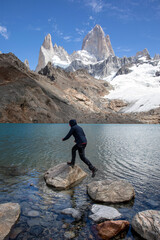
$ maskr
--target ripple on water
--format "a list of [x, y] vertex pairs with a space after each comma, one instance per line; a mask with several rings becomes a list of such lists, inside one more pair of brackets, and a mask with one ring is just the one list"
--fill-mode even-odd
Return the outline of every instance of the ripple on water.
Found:
[[[70, 160], [71, 156], [71, 148], [74, 144], [73, 139], [63, 142], [60, 140], [65, 136], [69, 129], [68, 125], [62, 124], [5, 124], [1, 124], [0, 129], [1, 133], [0, 140], [0, 202], [14, 201], [20, 203], [22, 209], [22, 213], [19, 223], [16, 225], [24, 230], [16, 239], [21, 239], [25, 236], [30, 239], [34, 239], [33, 230], [36, 229], [36, 238], [43, 239], [55, 236], [63, 238], [65, 232], [73, 231], [78, 239], [82, 237], [87, 239], [91, 235], [92, 239], [96, 239], [93, 229], [93, 222], [88, 219], [89, 211], [88, 206], [92, 205], [92, 201], [86, 193], [86, 185], [94, 179], [90, 179], [90, 172], [84, 163], [77, 157], [77, 163], [88, 173], [88, 177], [80, 184], [69, 191], [57, 192], [46, 186], [43, 177], [44, 172], [49, 168], [63, 162]], [[159, 196], [160, 198], [160, 176], [159, 172], [160, 166], [159, 156], [160, 136], [160, 125], [107, 125], [82, 125], [86, 133], [88, 140], [88, 144], [86, 150], [86, 155], [98, 169], [95, 180], [112, 179], [119, 178], [127, 180], [135, 186], [136, 197], [132, 202], [125, 204], [113, 205], [123, 214], [122, 218], [131, 221], [134, 215], [139, 211], [145, 210], [150, 208], [158, 210], [160, 207]], [[69, 207], [85, 207], [87, 206], [84, 217], [80, 223], [74, 223], [74, 219], [66, 217], [60, 213], [62, 209]], [[35, 217], [41, 228], [34, 228], [36, 222], [33, 217], [26, 215], [31, 211], [37, 211], [40, 217]], [[134, 239], [131, 230], [126, 237]], [[67, 229], [62, 229], [62, 225], [67, 226]], [[55, 227], [49, 223], [56, 222]], [[47, 226], [52, 226], [48, 232]]]

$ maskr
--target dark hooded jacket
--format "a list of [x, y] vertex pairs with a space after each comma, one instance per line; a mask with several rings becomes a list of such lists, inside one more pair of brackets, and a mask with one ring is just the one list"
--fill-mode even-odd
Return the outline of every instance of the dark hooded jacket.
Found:
[[67, 140], [68, 139], [73, 135], [75, 139], [75, 142], [78, 144], [87, 143], [87, 140], [85, 134], [83, 130], [79, 125], [78, 127], [76, 120], [70, 120], [69, 123], [71, 127], [70, 131], [69, 132], [63, 139], [63, 141]]

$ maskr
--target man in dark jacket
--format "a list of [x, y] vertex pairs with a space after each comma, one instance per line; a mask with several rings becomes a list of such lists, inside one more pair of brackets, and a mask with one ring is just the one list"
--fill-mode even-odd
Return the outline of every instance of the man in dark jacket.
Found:
[[87, 140], [84, 132], [82, 128], [78, 125], [77, 124], [76, 120], [71, 120], [70, 119], [69, 124], [71, 128], [68, 134], [61, 140], [64, 141], [68, 139], [73, 135], [75, 139], [76, 144], [73, 146], [72, 151], [72, 158], [71, 162], [67, 162], [68, 165], [74, 167], [76, 155], [76, 151], [78, 150], [80, 158], [84, 163], [88, 165], [89, 168], [92, 172], [92, 177], [94, 177], [97, 170], [85, 156], [85, 148], [87, 144]]

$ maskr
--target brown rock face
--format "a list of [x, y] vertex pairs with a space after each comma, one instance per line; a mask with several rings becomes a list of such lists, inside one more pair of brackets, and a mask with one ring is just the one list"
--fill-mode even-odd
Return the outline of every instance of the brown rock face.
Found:
[[29, 123], [65, 123], [69, 121], [69, 119], [75, 118], [80, 123], [133, 123], [137, 121], [129, 117], [129, 115], [115, 113], [114, 110], [110, 109], [108, 105], [108, 100], [102, 97], [108, 94], [109, 90], [111, 87], [109, 83], [107, 85], [106, 81], [98, 80], [89, 75], [85, 70], [78, 70], [73, 73], [69, 73], [59, 68], [55, 68], [48, 64], [47, 72], [44, 71], [41, 73], [47, 75], [45, 76], [29, 70], [24, 63], [22, 63], [14, 54], [10, 53], [8, 54], [0, 54], [0, 122]]
[[0, 204], [0, 240], [6, 239], [6, 238], [9, 234], [12, 228], [18, 219], [20, 214], [20, 207], [18, 203], [6, 203], [4, 204]]
[[129, 228], [129, 222], [127, 221], [123, 221], [119, 220], [117, 221], [106, 221], [97, 225], [98, 234], [99, 234], [102, 239], [108, 240], [116, 236], [120, 233]]
[[47, 184], [55, 188], [60, 190], [65, 189], [67, 189], [78, 183], [88, 175], [78, 166], [76, 164], [73, 168], [69, 166], [65, 163], [63, 163], [49, 169], [45, 174], [44, 177], [46, 181]]
[[109, 36], [105, 37], [104, 33], [101, 27], [102, 26], [96, 25], [86, 36], [83, 41], [82, 48], [82, 50], [85, 50], [91, 54], [93, 54], [97, 59], [98, 60], [103, 60], [107, 58], [109, 57], [107, 56], [113, 55], [114, 57], [114, 53], [110, 42]]

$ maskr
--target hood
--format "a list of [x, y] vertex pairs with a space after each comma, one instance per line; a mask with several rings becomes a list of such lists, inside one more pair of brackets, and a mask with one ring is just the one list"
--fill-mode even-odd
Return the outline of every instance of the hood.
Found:
[[77, 125], [77, 123], [75, 119], [73, 119], [69, 121], [70, 126], [73, 127], [75, 125]]

